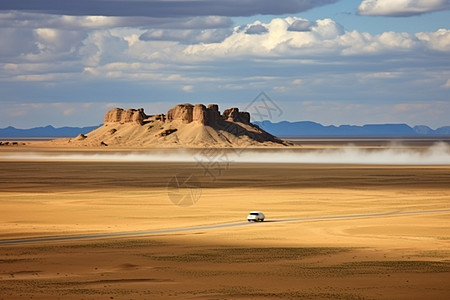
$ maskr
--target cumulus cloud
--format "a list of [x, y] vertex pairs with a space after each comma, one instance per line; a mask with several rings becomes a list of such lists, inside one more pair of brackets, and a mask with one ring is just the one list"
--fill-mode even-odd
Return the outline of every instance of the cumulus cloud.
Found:
[[332, 54], [338, 56], [371, 55], [378, 55], [390, 53], [410, 53], [421, 52], [425, 49], [446, 53], [450, 46], [450, 30], [442, 29], [435, 32], [414, 34], [398, 32], [386, 32], [376, 35], [354, 31], [345, 31], [342, 26], [330, 19], [317, 20], [309, 23], [314, 24], [309, 31], [293, 31], [291, 26], [297, 26], [298, 22], [304, 23], [309, 21], [293, 17], [283, 19], [277, 18], [266, 24], [258, 22], [248, 25], [244, 31], [241, 27], [236, 28], [231, 35], [221, 42], [214, 44], [191, 45], [186, 48], [185, 53], [195, 56], [204, 57], [224, 57], [253, 55], [271, 57], [307, 57]]
[[[80, 72], [85, 75], [109, 78], [146, 78], [154, 80], [161, 80], [161, 70], [171, 69], [175, 72], [184, 73], [178, 69], [195, 62], [206, 62], [215, 66], [244, 58], [250, 63], [249, 57], [272, 59], [278, 58], [284, 62], [292, 59], [303, 66], [326, 64], [332, 60], [348, 64], [352, 57], [383, 55], [387, 56], [401, 54], [403, 58], [417, 59], [418, 55], [427, 57], [431, 60], [438, 59], [433, 53], [440, 52], [443, 56], [450, 51], [450, 30], [442, 29], [435, 32], [409, 33], [387, 32], [375, 35], [356, 31], [345, 31], [343, 27], [331, 19], [327, 19], [311, 21], [296, 17], [274, 18], [268, 23], [256, 22], [231, 29], [221, 28], [199, 30], [195, 29], [154, 29], [150, 30], [126, 29], [108, 29], [89, 31], [63, 30], [43, 27], [34, 29], [17, 28], [1, 29], [0, 42], [4, 47], [0, 48], [0, 53], [3, 57], [2, 72], [9, 80], [48, 80], [60, 73]], [[376, 70], [372, 73], [386, 74], [393, 74], [391, 70]], [[205, 80], [210, 76], [200, 76]], [[277, 84], [280, 88], [286, 84]], [[282, 88], [282, 92], [290, 88]], [[31, 68], [31, 62], [35, 67]]]
[[416, 35], [418, 39], [425, 43], [428, 48], [439, 51], [450, 51], [450, 29], [440, 29], [435, 32], [429, 33], [417, 33]]
[[121, 61], [123, 60], [123, 56], [128, 48], [128, 42], [124, 38], [109, 31], [97, 31], [92, 33], [82, 42], [82, 46], [80, 46], [78, 51], [79, 57], [85, 66], [89, 66], [94, 67], [100, 65], [105, 65], [109, 63]]
[[61, 30], [46, 28], [38, 28], [33, 30], [35, 37], [35, 43], [39, 51], [36, 55], [45, 56], [49, 56], [50, 59], [55, 59], [57, 55], [69, 55], [74, 54], [76, 50], [83, 40], [87, 37], [86, 33], [78, 31], [71, 31]]
[[379, 16], [385, 16], [400, 17], [418, 15], [431, 12], [445, 10], [450, 9], [450, 0], [405, 0], [401, 1], [383, 0], [365, 0], [361, 2], [358, 8], [358, 12], [360, 15]]
[[[441, 52], [443, 56], [450, 51], [450, 30], [442, 29], [435, 32], [409, 33], [387, 32], [375, 35], [356, 31], [345, 31], [343, 27], [331, 19], [327, 19], [311, 21], [296, 17], [274, 18], [268, 23], [256, 22], [231, 29], [226, 28], [204, 29], [154, 29], [150, 30], [126, 29], [109, 29], [90, 31], [63, 30], [43, 27], [32, 29], [19, 28], [1, 29], [0, 43], [5, 46], [0, 48], [0, 53], [4, 58], [4, 74], [17, 75], [31, 75], [21, 66], [31, 62], [36, 63], [54, 60], [68, 71], [68, 63], [73, 64], [80, 63], [86, 74], [102, 75], [96, 71], [102, 66], [110, 65], [118, 66], [120, 62], [128, 66], [135, 66], [138, 62], [144, 72], [157, 72], [153, 67], [160, 69], [197, 61], [234, 60], [251, 56], [258, 57], [302, 60], [311, 62], [301, 64], [306, 65], [329, 61], [331, 57], [335, 60], [346, 60], [345, 57], [401, 54], [405, 56], [417, 57], [418, 53], [434, 59], [433, 52]], [[108, 74], [117, 76], [121, 74], [111, 69]], [[50, 70], [41, 65], [40, 69], [46, 71]], [[143, 67], [152, 64], [152, 68]]]
[[249, 0], [245, 1], [237, 0], [199, 0], [195, 1], [187, 0], [172, 1], [162, 0], [141, 0], [137, 1], [121, 0], [84, 0], [72, 1], [50, 0], [34, 1], [36, 0], [2, 0], [0, 3], [0, 10], [8, 10], [38, 12], [51, 14], [68, 15], [117, 16], [132, 16], [165, 17], [208, 16], [249, 16], [261, 14], [277, 15], [286, 14], [295, 14], [312, 8], [337, 2], [339, 0], [286, 0], [282, 1], [262, 0]]

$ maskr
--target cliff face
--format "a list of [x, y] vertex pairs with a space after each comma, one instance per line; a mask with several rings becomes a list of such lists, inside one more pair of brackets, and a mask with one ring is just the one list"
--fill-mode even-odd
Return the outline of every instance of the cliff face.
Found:
[[137, 109], [129, 109], [125, 110], [121, 108], [116, 108], [109, 110], [106, 114], [104, 119], [104, 123], [135, 123], [140, 125], [144, 125], [144, 121], [147, 117], [144, 112], [143, 108]]
[[150, 122], [155, 119], [163, 120], [167, 122], [179, 121], [187, 124], [194, 122], [200, 124], [213, 126], [218, 125], [224, 121], [233, 122], [239, 122], [245, 124], [250, 124], [250, 114], [247, 112], [240, 112], [238, 108], [234, 108], [226, 109], [221, 116], [217, 104], [211, 104], [207, 107], [202, 104], [180, 104], [168, 110], [167, 115], [162, 114], [151, 116], [147, 116], [144, 112], [143, 108], [135, 109], [131, 109], [113, 108], [106, 113], [104, 120], [105, 123], [134, 123], [140, 125]]
[[171, 122], [174, 121], [181, 121], [184, 123], [191, 123], [193, 120], [193, 107], [195, 107], [191, 104], [180, 104], [170, 109], [167, 114], [167, 121]]
[[221, 114], [217, 104], [211, 104], [207, 106], [200, 104], [180, 104], [168, 110], [167, 114], [146, 115], [143, 109], [129, 109], [115, 108], [110, 110], [105, 114], [104, 125], [80, 138], [70, 139], [71, 145], [89, 146], [118, 146], [137, 147], [141, 146], [150, 147], [241, 147], [266, 145], [287, 145], [289, 144], [268, 133], [257, 126], [250, 123], [250, 114], [246, 112], [240, 112], [238, 108], [227, 109]]
[[226, 109], [223, 114], [223, 118], [228, 121], [236, 122], [240, 122], [246, 124], [250, 124], [250, 113], [246, 112], [239, 112], [239, 109], [237, 108], [232, 108], [230, 109]]

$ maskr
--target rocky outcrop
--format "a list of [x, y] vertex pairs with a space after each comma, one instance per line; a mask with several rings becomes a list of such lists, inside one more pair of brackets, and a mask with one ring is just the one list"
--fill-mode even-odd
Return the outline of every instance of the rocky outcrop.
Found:
[[187, 124], [193, 122], [205, 125], [213, 126], [218, 125], [223, 125], [223, 122], [240, 122], [246, 124], [250, 124], [250, 114], [247, 112], [240, 112], [238, 108], [234, 108], [226, 109], [221, 116], [217, 103], [206, 106], [202, 104], [191, 105], [193, 104], [180, 104], [168, 110], [167, 115], [162, 114], [146, 116], [142, 108], [138, 109], [129, 109], [125, 110], [121, 108], [115, 108], [108, 111], [105, 116], [104, 121], [105, 123], [132, 123], [140, 125], [157, 121], [168, 122], [178, 121]]
[[247, 112], [239, 112], [239, 109], [237, 108], [229, 108], [231, 109], [226, 109], [223, 113], [222, 117], [227, 121], [234, 122], [240, 122], [246, 124], [250, 124], [250, 114]]
[[74, 138], [58, 141], [72, 146], [99, 147], [162, 147], [206, 148], [236, 147], [243, 148], [255, 146], [289, 146], [290, 144], [272, 135], [250, 122], [250, 113], [242, 112], [237, 108], [226, 109], [221, 115], [217, 104], [211, 104], [207, 106], [200, 104], [193, 105], [188, 103], [176, 105], [165, 114], [146, 115], [143, 109], [129, 109], [115, 108], [108, 111], [105, 116], [103, 125], [85, 135], [79, 135]]
[[144, 119], [144, 123], [147, 123], [156, 121], [160, 121], [165, 122], [166, 120], [166, 115], [164, 114], [159, 114], [155, 115], [152, 115], [148, 116], [148, 117], [145, 121]]
[[221, 119], [221, 118], [218, 105], [216, 104], [209, 104], [207, 108], [207, 123], [212, 124], [217, 124]]
[[207, 108], [202, 104], [197, 104], [194, 106], [193, 113], [193, 121], [198, 123], [206, 125], [208, 123]]
[[171, 122], [174, 121], [180, 121], [184, 123], [191, 123], [193, 120], [193, 110], [194, 106], [191, 104], [179, 104], [169, 110], [167, 114], [167, 121]]
[[222, 119], [217, 104], [211, 104], [206, 107], [202, 104], [197, 104], [194, 106], [193, 115], [193, 121], [204, 125], [211, 125], [218, 124]]
[[105, 123], [133, 123], [141, 125], [143, 125], [145, 119], [146, 121], [147, 117], [144, 112], [143, 108], [135, 109], [129, 109], [125, 110], [121, 108], [113, 108], [106, 113], [104, 120]]

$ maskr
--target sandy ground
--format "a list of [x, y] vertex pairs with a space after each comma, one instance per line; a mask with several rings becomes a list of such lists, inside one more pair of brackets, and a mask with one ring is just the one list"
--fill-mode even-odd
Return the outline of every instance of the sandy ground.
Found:
[[[450, 299], [450, 216], [449, 212], [359, 219], [300, 222], [270, 222], [278, 219], [356, 214], [450, 209], [450, 166], [394, 166], [275, 164], [229, 164], [226, 168], [205, 170], [197, 163], [169, 163], [0, 160], [0, 240], [30, 237], [159, 229], [245, 221], [249, 210], [261, 210], [266, 214], [267, 222], [238, 227], [146, 236], [0, 246], [0, 299], [350, 299]], [[182, 180], [190, 177], [189, 185], [176, 189], [174, 178]]]

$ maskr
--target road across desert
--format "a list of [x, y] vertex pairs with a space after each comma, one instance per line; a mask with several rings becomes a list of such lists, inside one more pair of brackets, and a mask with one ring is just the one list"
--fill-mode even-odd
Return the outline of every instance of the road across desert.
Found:
[[[89, 239], [97, 239], [120, 237], [148, 236], [172, 233], [191, 232], [236, 227], [252, 225], [252, 223], [244, 222], [239, 222], [237, 223], [226, 223], [198, 226], [167, 229], [128, 232], [121, 232], [78, 235], [57, 236], [28, 238], [7, 240], [0, 240], [0, 245], [17, 245], [27, 243], [58, 242], [59, 241], [73, 241]], [[312, 217], [266, 220], [264, 224], [275, 222], [308, 222], [317, 221], [340, 220], [364, 219], [382, 217], [389, 217], [413, 215], [417, 215], [443, 213], [449, 213], [450, 209], [440, 209], [436, 210], [408, 211], [403, 211], [380, 213], [365, 214], [347, 215], [327, 216]]]

